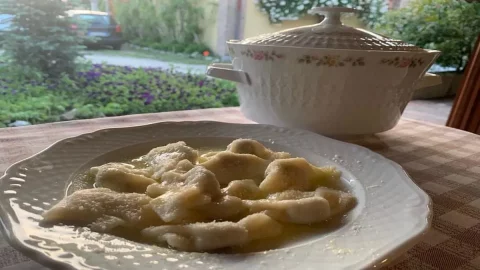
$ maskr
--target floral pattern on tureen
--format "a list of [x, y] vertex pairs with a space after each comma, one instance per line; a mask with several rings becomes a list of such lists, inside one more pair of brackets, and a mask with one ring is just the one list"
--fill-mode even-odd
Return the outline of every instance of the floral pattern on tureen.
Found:
[[386, 58], [382, 59], [380, 63], [386, 65], [393, 66], [399, 68], [413, 67], [422, 66], [425, 62], [422, 58], [408, 57], [397, 57], [393, 58]]
[[365, 66], [365, 62], [364, 57], [359, 57], [355, 58], [348, 56], [343, 58], [338, 55], [329, 55], [319, 56], [305, 55], [298, 59], [298, 63], [305, 64], [314, 64], [317, 66], [341, 67], [346, 65], [357, 66]]
[[284, 54], [279, 54], [274, 51], [257, 50], [253, 50], [249, 49], [245, 51], [241, 51], [241, 55], [243, 55], [249, 58], [251, 58], [255, 60], [273, 61], [276, 59], [280, 59], [284, 58]]

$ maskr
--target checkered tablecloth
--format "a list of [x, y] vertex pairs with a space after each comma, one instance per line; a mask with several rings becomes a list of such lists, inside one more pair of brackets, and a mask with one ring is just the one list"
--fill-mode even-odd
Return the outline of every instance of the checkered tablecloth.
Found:
[[[376, 135], [351, 138], [346, 140], [369, 148], [402, 165], [418, 185], [430, 195], [433, 201], [434, 218], [432, 228], [422, 241], [391, 265], [387, 269], [399, 269], [480, 270], [480, 136], [449, 128], [410, 120], [402, 119], [396, 128], [390, 131]], [[58, 140], [104, 128], [138, 125], [161, 121], [185, 121], [208, 120], [236, 123], [251, 123], [235, 108], [228, 108], [139, 115], [57, 123], [17, 128], [0, 129], [0, 173], [13, 163], [36, 153]], [[44, 268], [15, 250], [0, 235], [0, 270], [35, 270]]]

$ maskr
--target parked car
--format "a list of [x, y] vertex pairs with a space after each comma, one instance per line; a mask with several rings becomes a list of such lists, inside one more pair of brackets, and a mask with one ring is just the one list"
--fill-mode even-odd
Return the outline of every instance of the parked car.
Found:
[[12, 21], [14, 17], [14, 15], [8, 14], [0, 14], [0, 31], [8, 31], [9, 27], [10, 28]]
[[110, 14], [103, 12], [84, 10], [71, 10], [66, 13], [72, 18], [77, 19], [80, 25], [75, 24], [71, 26], [73, 30], [81, 30], [84, 23], [87, 31], [83, 32], [81, 33], [92, 38], [84, 44], [88, 47], [97, 46], [110, 46], [118, 51], [125, 42], [122, 35], [122, 31], [121, 27]]
[[[12, 18], [13, 20], [14, 16], [9, 14], [0, 14], [0, 41], [4, 40], [3, 39], [3, 35], [2, 34], [9, 31], [12, 23]], [[0, 45], [1, 47], [1, 43]]]

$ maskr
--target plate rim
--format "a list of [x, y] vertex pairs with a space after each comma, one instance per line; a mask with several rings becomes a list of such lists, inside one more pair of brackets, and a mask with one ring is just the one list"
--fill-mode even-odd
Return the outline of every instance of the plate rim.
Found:
[[[214, 124], [238, 126], [250, 126], [270, 128], [281, 128], [286, 130], [295, 131], [318, 137], [331, 143], [340, 144], [353, 148], [356, 148], [368, 153], [377, 159], [388, 162], [392, 167], [401, 177], [402, 181], [412, 188], [415, 192], [425, 203], [420, 206], [426, 209], [422, 212], [426, 217], [418, 217], [418, 221], [423, 220], [422, 225], [420, 230], [416, 233], [396, 244], [381, 256], [363, 260], [364, 265], [362, 269], [368, 269], [379, 266], [384, 267], [406, 252], [421, 240], [431, 227], [433, 218], [432, 201], [429, 195], [417, 185], [403, 167], [394, 161], [386, 157], [363, 146], [352, 143], [339, 140], [306, 130], [295, 128], [280, 127], [275, 125], [248, 123], [235, 123], [216, 121], [203, 120], [201, 121], [162, 121], [146, 124], [116, 127], [103, 128], [77, 135], [67, 137], [56, 141], [40, 151], [14, 163], [8, 167], [0, 178], [0, 187], [13, 171], [17, 171], [21, 165], [54, 148], [67, 143], [72, 140], [113, 131], [146, 128], [161, 125], [199, 125]], [[10, 206], [5, 204], [0, 199], [0, 230], [7, 242], [9, 244], [18, 251], [34, 261], [44, 266], [56, 269], [60, 267], [64, 269], [79, 270], [76, 267], [63, 261], [57, 260], [23, 244], [12, 231], [11, 216], [6, 209]]]

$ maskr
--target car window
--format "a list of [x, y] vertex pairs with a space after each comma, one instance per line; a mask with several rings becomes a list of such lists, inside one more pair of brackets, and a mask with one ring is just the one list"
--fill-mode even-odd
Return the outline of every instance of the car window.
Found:
[[14, 17], [13, 15], [5, 14], [0, 14], [0, 30], [6, 30], [11, 26], [12, 20]]
[[94, 26], [101, 26], [108, 25], [110, 24], [109, 17], [110, 16], [97, 15], [85, 14], [81, 14], [79, 15], [75, 15], [75, 18], [77, 18], [85, 22], [89, 25]]

